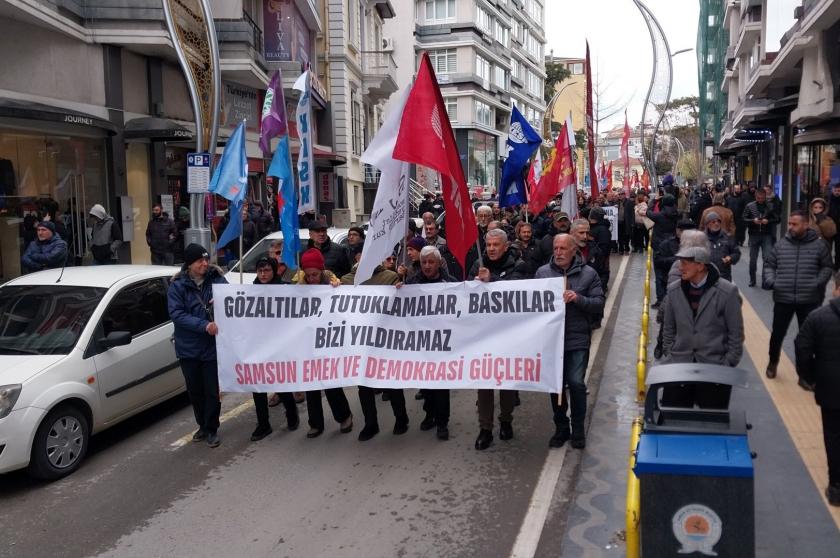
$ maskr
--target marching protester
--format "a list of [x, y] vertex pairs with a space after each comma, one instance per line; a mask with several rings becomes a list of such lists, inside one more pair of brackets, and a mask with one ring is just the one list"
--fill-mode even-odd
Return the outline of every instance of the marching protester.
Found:
[[[721, 277], [716, 268], [710, 264], [710, 251], [708, 245], [704, 246], [681, 247], [676, 255], [679, 260], [681, 281], [669, 284], [663, 312], [663, 358], [664, 362], [683, 363], [698, 362], [736, 367], [740, 361], [743, 349], [744, 333], [740, 294], [736, 286]], [[728, 406], [731, 386], [698, 384], [671, 386], [662, 393], [662, 405], [690, 407], [695, 403], [705, 408], [724, 408]]]
[[[808, 214], [801, 210], [794, 210], [789, 216], [787, 234], [778, 242], [764, 262], [762, 288], [773, 291], [774, 307], [772, 329], [769, 348], [769, 362], [766, 369], [766, 376], [771, 379], [776, 377], [783, 341], [795, 313], [800, 329], [809, 313], [821, 305], [825, 296], [825, 289], [832, 273], [832, 265], [829, 247], [809, 225]], [[761, 190], [757, 190], [759, 197]]]
[[519, 221], [514, 228], [516, 240], [510, 245], [519, 252], [521, 260], [527, 264], [529, 278], [536, 270], [533, 264], [537, 248], [536, 243], [533, 237], [533, 228], [531, 223], [524, 221]]
[[[653, 257], [655, 259], [664, 240], [670, 238], [675, 235], [679, 215], [675, 207], [675, 200], [673, 196], [669, 195], [664, 195], [660, 200], [660, 204], [659, 211], [655, 211], [654, 208], [649, 207], [645, 216], [653, 222], [653, 233], [650, 241], [652, 245]], [[662, 302], [666, 293], [667, 286], [665, 282], [666, 278], [659, 267], [655, 267], [655, 289], [657, 301], [651, 306], [656, 309]]]
[[590, 235], [598, 247], [599, 251], [595, 262], [601, 283], [602, 288], [606, 294], [608, 288], [608, 284], [610, 275], [609, 258], [612, 243], [611, 239], [610, 224], [606, 219], [604, 210], [600, 207], [595, 207], [590, 211], [588, 219], [590, 224]]
[[812, 312], [804, 322], [795, 340], [796, 360], [796, 370], [799, 377], [800, 386], [815, 392], [815, 399], [821, 410], [824, 442], [827, 459], [829, 483], [825, 491], [826, 498], [832, 506], [840, 506], [840, 342], [840, 273], [835, 271], [833, 297], [829, 304]]
[[533, 254], [533, 267], [535, 270], [549, 262], [553, 254], [553, 237], [559, 234], [568, 234], [571, 226], [571, 221], [567, 213], [559, 210], [559, 208], [552, 213], [550, 228], [542, 238], [537, 242], [537, 249]]
[[23, 272], [28, 273], [48, 269], [58, 268], [66, 265], [68, 254], [67, 244], [56, 231], [53, 221], [40, 221], [36, 227], [36, 238], [29, 243], [22, 258]]
[[[335, 285], [327, 273], [323, 250], [318, 248], [309, 248], [300, 256], [300, 266], [303, 272], [304, 285]], [[342, 388], [331, 388], [324, 391], [334, 419], [340, 424], [340, 433], [351, 433], [353, 426], [352, 415], [347, 398]], [[306, 398], [310, 430], [307, 434], [307, 438], [314, 438], [321, 435], [325, 427], [323, 409], [320, 390], [306, 391]], [[320, 247], [332, 242], [320, 240]], [[323, 238], [327, 232], [323, 229]], [[337, 244], [331, 245], [340, 249]], [[327, 247], [327, 253], [332, 248]], [[322, 229], [313, 229], [317, 231]]]
[[428, 191], [423, 194], [424, 199], [419, 205], [418, 210], [418, 214], [422, 215], [427, 212], [432, 213], [434, 208], [434, 201], [435, 195], [431, 192]]
[[646, 215], [648, 210], [647, 197], [644, 193], [640, 193], [636, 197], [634, 209], [634, 219], [632, 245], [634, 251], [638, 253], [643, 253], [647, 248], [649, 238], [646, 223], [649, 222]]
[[[449, 440], [448, 424], [450, 415], [450, 394], [448, 389], [424, 389], [423, 394], [425, 417], [420, 425], [420, 430], [427, 431], [435, 427], [438, 440]], [[424, 246], [420, 253], [420, 265], [421, 271], [407, 280], [405, 284], [426, 284], [454, 282], [443, 267], [443, 259], [439, 250], [432, 246]]]
[[178, 231], [174, 221], [163, 213], [161, 204], [155, 204], [153, 207], [153, 214], [147, 226], [145, 235], [147, 244], [149, 246], [151, 254], [151, 263], [157, 265], [173, 265], [174, 261], [174, 256], [173, 245], [178, 235]]
[[92, 230], [89, 244], [93, 259], [93, 265], [104, 265], [117, 263], [119, 249], [122, 244], [122, 233], [119, 226], [111, 215], [110, 216], [100, 204], [96, 204], [91, 207], [89, 214], [94, 218], [94, 224]]
[[[267, 393], [253, 393], [253, 398], [258, 424], [250, 438], [251, 441], [259, 441], [273, 432], [269, 419], [269, 399]], [[276, 285], [289, 284], [278, 274], [277, 261], [272, 257], [263, 257], [256, 263], [256, 278], [253, 284], [264, 285]], [[295, 400], [292, 393], [285, 392], [274, 394], [278, 400], [283, 403], [286, 413], [288, 430], [293, 431], [299, 427], [299, 416]]]
[[[483, 282], [489, 282], [527, 278], [527, 267], [522, 261], [518, 266], [508, 247], [507, 233], [499, 229], [487, 231], [485, 238], [485, 250], [482, 263], [476, 262], [470, 271], [469, 276]], [[494, 390], [483, 389], [478, 391], [478, 407], [480, 431], [475, 443], [475, 449], [480, 450], [488, 449], [493, 440]], [[504, 440], [509, 440], [513, 438], [512, 415], [516, 399], [516, 392], [511, 390], [499, 390], [499, 397], [500, 414], [499, 419], [500, 424], [499, 439]]]
[[220, 268], [210, 265], [210, 256], [201, 245], [193, 243], [184, 248], [185, 261], [180, 272], [173, 277], [168, 292], [168, 310], [174, 325], [174, 335], [175, 351], [179, 361], [198, 427], [192, 438], [194, 442], [205, 440], [210, 448], [218, 447], [221, 442], [218, 433], [221, 404], [220, 399], [215, 335], [220, 331], [214, 320], [212, 285], [227, 283]]
[[716, 211], [709, 211], [705, 213], [705, 230], [710, 243], [711, 251], [711, 263], [716, 266], [722, 277], [731, 282], [732, 280], [731, 267], [737, 263], [740, 259], [741, 254], [736, 239], [726, 232], [723, 231], [723, 221]]
[[358, 226], [354, 226], [349, 228], [346, 241], [348, 246], [352, 247], [364, 242], [365, 238], [365, 233], [363, 228]]
[[[549, 447], [562, 447], [570, 438], [572, 447], [578, 449], [585, 449], [585, 421], [587, 402], [585, 375], [588, 363], [593, 322], [604, 312], [605, 297], [597, 273], [590, 267], [585, 265], [571, 236], [562, 234], [554, 236], [554, 255], [551, 262], [537, 269], [535, 278], [565, 277], [566, 289], [562, 297], [566, 305], [563, 368], [563, 381], [568, 387], [569, 397], [563, 396], [559, 403], [560, 394], [549, 394], [556, 431], [549, 441]], [[567, 415], [571, 402], [571, 418]]]
[[446, 240], [439, 235], [440, 231], [438, 223], [433, 220], [424, 224], [425, 239], [427, 244], [441, 249], [446, 246]]
[[755, 189], [755, 200], [746, 204], [742, 218], [746, 225], [749, 233], [750, 261], [749, 265], [750, 287], [754, 287], [756, 283], [757, 264], [759, 249], [762, 254], [762, 258], [766, 261], [773, 246], [773, 240], [771, 232], [771, 225], [779, 222], [779, 216], [772, 205], [768, 204], [766, 192], [762, 189]]
[[420, 254], [422, 249], [427, 245], [425, 239], [418, 237], [414, 237], [406, 243], [407, 266], [401, 263], [397, 268], [397, 272], [403, 282], [408, 282], [420, 272]]
[[309, 230], [310, 238], [308, 241], [308, 249], [317, 249], [320, 253], [324, 261], [325, 269], [331, 271], [339, 278], [349, 272], [351, 268], [351, 263], [346, 249], [330, 239], [327, 233], [327, 228], [326, 224], [320, 221], [314, 221], [309, 224]]
[[621, 256], [630, 254], [630, 242], [632, 235], [632, 230], [635, 222], [634, 204], [632, 198], [628, 200], [623, 190], [618, 193], [618, 198], [615, 204], [618, 210], [618, 252]]

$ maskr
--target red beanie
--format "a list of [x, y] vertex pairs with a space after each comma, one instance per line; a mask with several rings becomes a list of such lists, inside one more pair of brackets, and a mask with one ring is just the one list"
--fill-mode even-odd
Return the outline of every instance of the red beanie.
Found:
[[316, 248], [310, 248], [303, 253], [300, 260], [301, 267], [303, 270], [313, 268], [321, 270], [325, 270], [325, 261], [321, 252]]

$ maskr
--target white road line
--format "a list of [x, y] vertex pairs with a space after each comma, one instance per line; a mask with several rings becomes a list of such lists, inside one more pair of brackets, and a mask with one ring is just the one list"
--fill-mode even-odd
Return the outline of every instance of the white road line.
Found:
[[[220, 416], [220, 423], [223, 423], [237, 416], [254, 405], [253, 399], [249, 399]], [[179, 448], [191, 442], [193, 434], [193, 432], [190, 432], [169, 445], [173, 448]]]
[[[564, 462], [568, 445], [558, 450], [550, 450], [544, 463], [524, 518], [510, 555], [511, 558], [533, 558], [536, 552]], [[622, 257], [620, 266], [605, 304], [604, 322], [606, 322], [611, 314], [617, 297], [618, 288], [624, 276], [629, 257]], [[598, 352], [603, 335], [604, 326], [593, 333], [589, 362], [586, 375], [587, 382], [593, 361]]]

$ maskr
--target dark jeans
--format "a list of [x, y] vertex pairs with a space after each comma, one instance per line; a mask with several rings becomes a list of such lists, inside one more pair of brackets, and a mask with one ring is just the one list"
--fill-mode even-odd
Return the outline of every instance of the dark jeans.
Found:
[[[351, 415], [349, 403], [342, 388], [331, 388], [324, 391], [334, 419], [339, 423], [341, 423], [348, 419]], [[324, 417], [320, 390], [306, 391], [306, 398], [308, 414], [308, 423], [311, 428], [322, 430], [324, 429]]]
[[784, 339], [793, 317], [795, 313], [797, 318], [798, 326], [801, 328], [809, 313], [819, 306], [816, 304], [787, 304], [776, 302], [774, 306], [772, 329], [770, 340], [769, 351], [770, 361], [776, 363], [779, 361], [782, 345]]
[[151, 263], [154, 265], [167, 265], [171, 266], [174, 262], [174, 255], [171, 251], [169, 252], [159, 252], [151, 251]]
[[747, 227], [743, 220], [738, 218], [738, 216], [735, 216], [736, 220], [736, 240], [739, 245], [743, 244], [746, 238]]
[[205, 361], [193, 359], [179, 359], [181, 368], [185, 379], [186, 389], [193, 408], [196, 421], [199, 429], [209, 434], [216, 433], [218, 429], [221, 406], [218, 379], [217, 360]]
[[[253, 400], [255, 405], [255, 409], [259, 426], [270, 426], [269, 417], [268, 394], [264, 393], [253, 393]], [[292, 393], [278, 393], [280, 400], [283, 403], [286, 413], [287, 420], [290, 424], [296, 422], [298, 415], [297, 407]]]
[[835, 486], [840, 487], [840, 409], [831, 409], [821, 408], [824, 440], [827, 458], [828, 468], [829, 484]]
[[[478, 404], [479, 424], [481, 429], [488, 430], [492, 430], [494, 422], [493, 420], [494, 408], [494, 390], [482, 389], [478, 391]], [[516, 392], [512, 390], [499, 390], [499, 403], [500, 409], [499, 422], [512, 422], [512, 414], [515, 404]]]
[[[359, 386], [358, 390], [360, 402], [365, 421], [365, 425], [378, 425], [378, 415], [376, 405], [376, 394], [374, 389], [366, 386]], [[397, 423], [408, 423], [404, 393], [402, 389], [383, 389], [384, 392], [390, 395], [390, 403]]]
[[762, 266], [764, 261], [769, 255], [773, 247], [771, 236], [768, 234], [750, 234], [749, 241], [750, 250], [749, 273], [751, 282], [756, 282], [757, 263], [759, 250], [762, 252]]
[[667, 290], [667, 283], [668, 271], [658, 267], [654, 267], [655, 290], [656, 294], [657, 302], [662, 302], [666, 296]]
[[570, 421], [567, 412], [571, 403], [571, 427], [573, 434], [577, 437], [583, 437], [583, 432], [587, 406], [587, 399], [585, 379], [586, 368], [589, 360], [589, 350], [573, 350], [564, 352], [563, 374], [563, 382], [568, 387], [569, 397], [563, 397], [562, 404], [558, 402], [558, 394], [549, 394], [553, 413], [553, 418], [556, 428], [569, 430]]
[[630, 231], [628, 230], [628, 226], [624, 223], [618, 223], [618, 252], [621, 253], [630, 252]]
[[435, 389], [425, 389], [424, 392], [423, 410], [435, 418], [435, 423], [439, 426], [447, 426], [450, 416], [450, 394], [449, 390]]
[[633, 243], [633, 249], [639, 252], [643, 252], [647, 248], [648, 240], [648, 234], [647, 230], [644, 225], [634, 224], [632, 229]]

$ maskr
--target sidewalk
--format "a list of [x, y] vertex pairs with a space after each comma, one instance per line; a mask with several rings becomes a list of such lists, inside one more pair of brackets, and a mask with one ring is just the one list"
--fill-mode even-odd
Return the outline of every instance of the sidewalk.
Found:
[[[746, 410], [748, 420], [754, 427], [749, 436], [751, 448], [756, 453], [755, 470], [756, 547], [758, 557], [833, 556], [840, 547], [839, 513], [833, 518], [821, 494], [824, 484], [807, 468], [800, 451], [804, 451], [806, 460], [817, 463], [823, 449], [818, 420], [815, 426], [812, 419], [816, 410], [812, 395], [798, 388], [790, 370], [780, 370], [780, 377], [767, 388], [762, 380], [773, 310], [769, 293], [753, 289], [743, 294], [747, 341], [741, 367], [752, 373], [749, 390], [736, 390], [732, 404]], [[564, 534], [554, 543], [544, 542], [536, 555], [589, 556], [624, 556], [625, 498], [629, 436], [632, 420], [642, 412], [635, 402], [635, 357], [639, 331], [644, 273], [644, 257], [632, 255], [623, 284], [612, 287], [621, 289], [616, 311], [607, 326], [604, 344], [592, 371], [590, 402], [592, 409], [587, 448], [583, 453], [567, 514], [552, 514], [547, 530]], [[746, 261], [736, 267], [735, 280], [737, 285], [746, 285]], [[793, 332], [786, 341], [785, 350], [792, 359]], [[658, 328], [651, 315], [650, 335], [654, 340]], [[791, 438], [791, 424], [799, 446]]]

